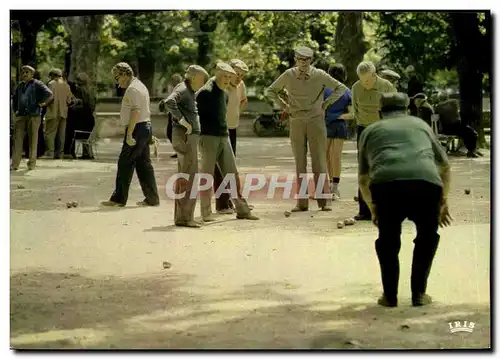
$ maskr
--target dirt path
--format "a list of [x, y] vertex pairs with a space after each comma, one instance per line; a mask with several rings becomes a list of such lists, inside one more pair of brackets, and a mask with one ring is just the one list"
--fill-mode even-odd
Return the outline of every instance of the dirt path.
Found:
[[[355, 215], [357, 205], [352, 199], [356, 192], [355, 145], [346, 143], [341, 188], [342, 200], [334, 205], [334, 212], [322, 213], [315, 210], [286, 218], [282, 213], [293, 205], [291, 201], [256, 198], [251, 200], [261, 221], [236, 221], [232, 216], [221, 216], [220, 220], [199, 230], [184, 229], [173, 227], [173, 202], [165, 198], [159, 208], [138, 208], [132, 205], [120, 210], [103, 210], [96, 207], [99, 201], [108, 198], [114, 182], [118, 142], [101, 145], [100, 161], [42, 161], [35, 172], [11, 174], [11, 345], [16, 348], [475, 348], [490, 347], [489, 279], [490, 237], [490, 153], [481, 159], [453, 158], [453, 178], [450, 203], [455, 225], [440, 232], [442, 238], [429, 283], [429, 292], [437, 302], [426, 308], [410, 308], [409, 280], [414, 228], [411, 223], [404, 223], [401, 254], [400, 307], [393, 309], [380, 308], [374, 304], [381, 290], [378, 265], [374, 249], [375, 229], [369, 222], [340, 230], [335, 228], [336, 221]], [[240, 138], [238, 146], [239, 166], [241, 173], [261, 172], [265, 174], [293, 172], [293, 161], [287, 139]], [[170, 146], [162, 145], [161, 159], [155, 165], [158, 185], [162, 187], [176, 166], [175, 160], [169, 159]], [[448, 322], [465, 320], [476, 324], [473, 333], [450, 333]], [[143, 198], [135, 177], [129, 199], [131, 204]], [[67, 209], [65, 203], [78, 200], [79, 208]], [[471, 188], [470, 196], [464, 193], [465, 188]], [[172, 266], [164, 270], [163, 262]]]

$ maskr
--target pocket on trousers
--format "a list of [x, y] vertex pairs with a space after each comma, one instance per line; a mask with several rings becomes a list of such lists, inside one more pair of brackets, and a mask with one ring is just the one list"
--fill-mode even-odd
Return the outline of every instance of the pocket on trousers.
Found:
[[173, 138], [172, 145], [175, 151], [182, 154], [186, 153], [188, 149], [188, 145], [186, 136], [184, 136], [184, 138], [177, 136]]

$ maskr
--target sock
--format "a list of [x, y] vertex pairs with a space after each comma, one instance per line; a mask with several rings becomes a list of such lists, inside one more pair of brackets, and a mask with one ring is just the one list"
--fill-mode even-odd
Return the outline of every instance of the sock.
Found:
[[332, 182], [333, 183], [337, 183], [337, 185], [340, 181], [340, 178], [338, 177], [333, 177]]

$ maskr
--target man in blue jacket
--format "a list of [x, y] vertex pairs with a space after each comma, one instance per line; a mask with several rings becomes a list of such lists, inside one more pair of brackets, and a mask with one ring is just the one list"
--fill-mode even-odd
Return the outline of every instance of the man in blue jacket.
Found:
[[15, 116], [14, 127], [14, 146], [11, 166], [11, 170], [17, 171], [21, 161], [24, 136], [26, 128], [28, 129], [29, 141], [29, 154], [28, 169], [33, 170], [36, 165], [38, 140], [38, 132], [41, 122], [41, 107], [44, 107], [53, 100], [53, 95], [49, 88], [39, 80], [34, 79], [35, 69], [30, 66], [26, 65], [21, 68], [22, 81], [16, 88], [13, 98], [13, 108]]

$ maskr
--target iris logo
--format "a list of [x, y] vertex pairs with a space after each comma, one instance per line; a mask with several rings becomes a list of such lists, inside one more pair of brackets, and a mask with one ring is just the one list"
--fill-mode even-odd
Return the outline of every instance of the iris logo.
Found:
[[475, 322], [467, 321], [462, 321], [464, 322], [458, 321], [454, 321], [456, 322], [448, 322], [449, 328], [451, 333], [461, 332], [465, 332], [472, 333], [475, 327]]

